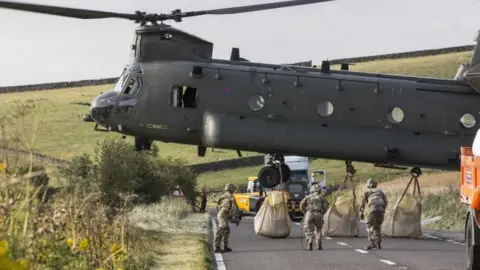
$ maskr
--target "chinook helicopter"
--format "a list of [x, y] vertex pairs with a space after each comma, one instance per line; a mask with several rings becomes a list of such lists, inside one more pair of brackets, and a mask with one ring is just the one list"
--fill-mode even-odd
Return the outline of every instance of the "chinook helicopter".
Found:
[[[347, 64], [336, 70], [331, 69], [329, 61], [323, 61], [320, 68], [303, 66], [254, 63], [240, 57], [238, 48], [233, 48], [230, 60], [212, 59], [213, 43], [163, 23], [169, 19], [179, 23], [184, 18], [203, 15], [225, 15], [333, 1], [289, 1], [211, 10], [188, 12], [175, 10], [168, 14], [150, 14], [139, 12], [129, 14], [69, 8], [4, 1], [0, 1], [0, 8], [11, 9], [84, 19], [121, 18], [135, 21], [141, 25], [135, 30], [131, 51], [131, 58], [111, 91], [102, 93], [91, 102], [90, 115], [95, 123], [111, 131], [135, 137], [136, 150], [150, 149], [152, 141], [171, 142], [198, 146], [198, 156], [204, 156], [207, 147], [267, 153], [270, 159], [259, 173], [259, 179], [266, 187], [278, 184], [282, 173], [284, 179], [288, 179], [289, 171], [283, 160], [283, 155], [295, 155], [342, 160], [374, 163], [386, 167], [415, 166], [448, 170], [459, 170], [459, 146], [471, 145], [476, 133], [476, 119], [480, 102], [480, 81], [479, 74], [480, 49], [475, 48], [471, 63], [462, 65], [455, 79], [437, 79], [350, 71]], [[285, 169], [275, 170], [279, 163]]]

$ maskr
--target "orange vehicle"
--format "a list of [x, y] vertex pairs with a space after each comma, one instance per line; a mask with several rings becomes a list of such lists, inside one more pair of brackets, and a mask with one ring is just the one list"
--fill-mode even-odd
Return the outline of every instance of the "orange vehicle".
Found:
[[467, 249], [467, 269], [469, 270], [480, 269], [480, 156], [474, 156], [471, 147], [461, 147], [461, 201], [469, 206], [465, 226], [465, 238]]

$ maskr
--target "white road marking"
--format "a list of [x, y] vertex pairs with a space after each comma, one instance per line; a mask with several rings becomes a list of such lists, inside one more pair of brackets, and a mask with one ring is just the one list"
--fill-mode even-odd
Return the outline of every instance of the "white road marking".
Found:
[[343, 246], [348, 246], [349, 244], [341, 242], [336, 242], [339, 244]]
[[434, 236], [426, 234], [423, 235], [423, 236], [434, 239], [441, 240], [443, 240], [441, 238]]
[[357, 252], [365, 254], [369, 253], [370, 252], [360, 249], [355, 249]]
[[[218, 253], [214, 253], [217, 266], [218, 270], [226, 270], [226, 267], [224, 263], [222, 254]], [[212, 223], [212, 230], [214, 235], [213, 236], [215, 237], [217, 230], [217, 226], [215, 221], [212, 217], [211, 219]], [[215, 249], [214, 244], [214, 243], [212, 243], [212, 244]]]
[[379, 260], [382, 262], [389, 265], [398, 265], [396, 263], [388, 260]]
[[300, 226], [302, 225], [299, 223], [295, 223], [295, 225]]
[[434, 239], [444, 241], [455, 244], [464, 245], [466, 244], [464, 243], [453, 240], [449, 239], [442, 239], [442, 238], [427, 234], [422, 235], [425, 236], [425, 237]]
[[333, 238], [329, 237], [325, 237], [325, 239], [331, 240]]

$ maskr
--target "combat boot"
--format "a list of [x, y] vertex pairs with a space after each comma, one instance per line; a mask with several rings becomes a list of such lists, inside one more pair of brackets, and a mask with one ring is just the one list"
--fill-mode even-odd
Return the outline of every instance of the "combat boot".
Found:
[[313, 242], [311, 241], [309, 242], [308, 243], [308, 250], [311, 251], [312, 251], [313, 247]]
[[224, 247], [223, 253], [224, 252], [231, 252], [232, 250], [232, 249], [228, 247]]
[[368, 246], [365, 247], [366, 250], [371, 250], [371, 249], [376, 247], [374, 243], [371, 242]]
[[214, 253], [223, 253], [223, 250], [218, 247], [215, 247]]
[[322, 243], [321, 242], [317, 242], [317, 250], [323, 250], [322, 245]]
[[376, 243], [376, 247], [379, 251], [381, 248], [381, 243], [382, 242], [378, 241]]

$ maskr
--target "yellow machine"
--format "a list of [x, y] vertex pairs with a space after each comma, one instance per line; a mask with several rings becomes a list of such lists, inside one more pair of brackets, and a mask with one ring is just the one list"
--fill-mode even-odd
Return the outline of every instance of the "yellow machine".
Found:
[[[234, 193], [233, 195], [236, 203], [243, 215], [249, 214], [250, 215], [254, 215], [258, 212], [266, 197], [266, 190], [261, 189], [258, 181], [256, 176], [248, 177], [247, 193]], [[295, 202], [295, 212], [292, 212], [292, 201], [289, 193], [287, 191], [288, 195], [287, 208], [292, 218], [293, 216], [303, 215], [299, 207], [299, 203]]]

